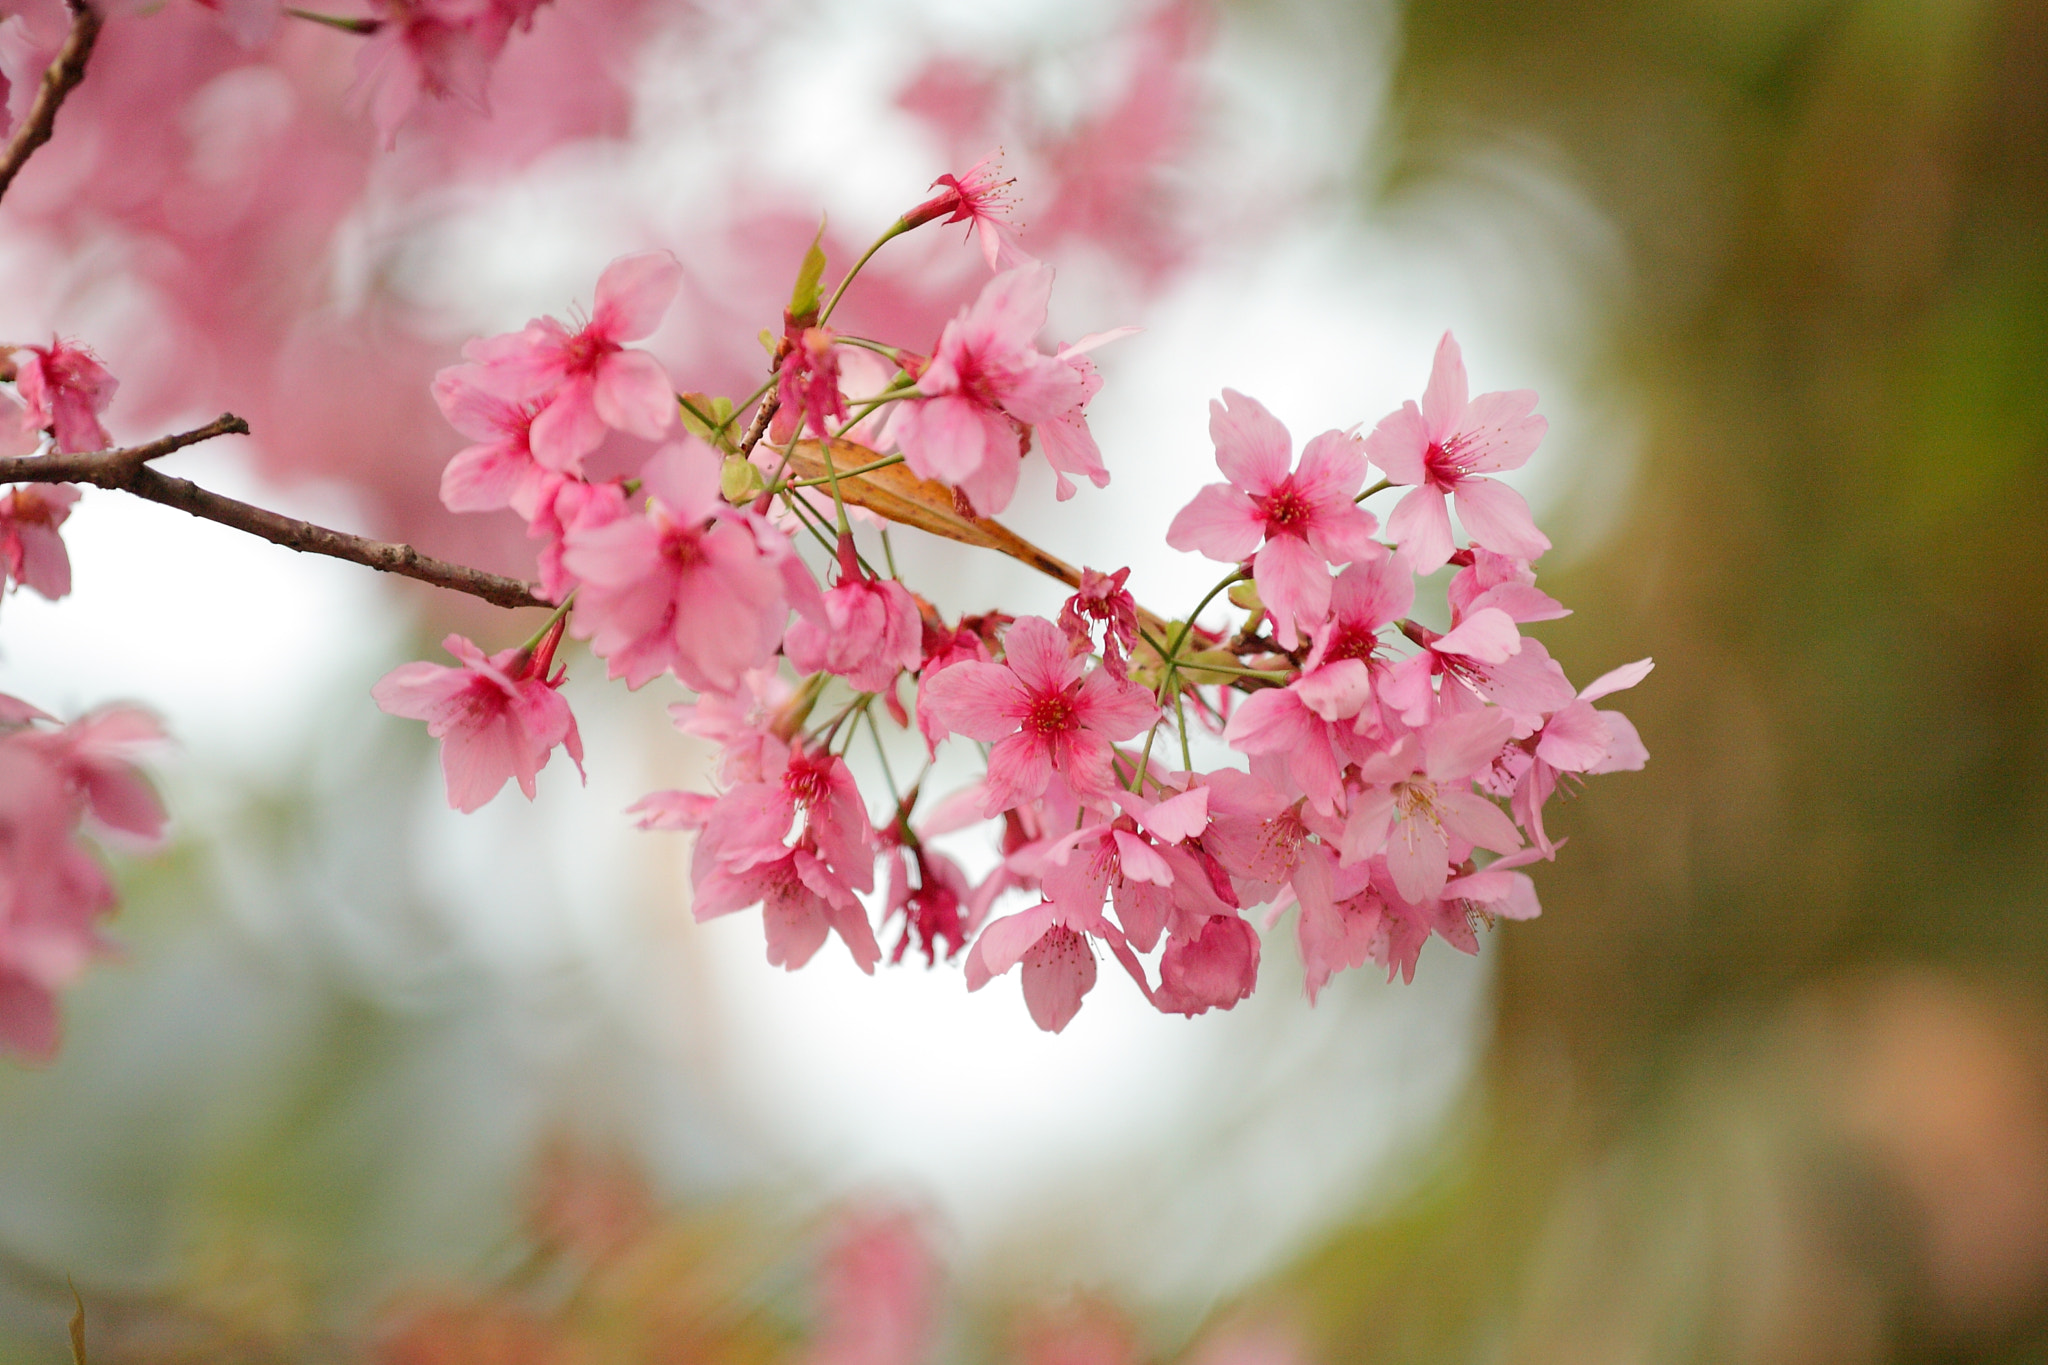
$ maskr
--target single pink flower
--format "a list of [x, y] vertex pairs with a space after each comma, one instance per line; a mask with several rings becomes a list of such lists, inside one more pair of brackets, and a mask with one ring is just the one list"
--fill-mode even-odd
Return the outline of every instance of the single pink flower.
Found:
[[887, 432], [915, 473], [958, 487], [983, 516], [1001, 512], [1012, 498], [1026, 445], [1025, 428], [1036, 428], [1049, 462], [1060, 475], [1058, 494], [1063, 499], [1075, 491], [1065, 474], [1080, 474], [1102, 488], [1109, 478], [1082, 411], [1101, 381], [1083, 352], [1124, 333], [1099, 333], [1049, 356], [1037, 350], [1036, 338], [1045, 323], [1053, 273], [1049, 266], [1035, 265], [1006, 271], [990, 280], [974, 303], [946, 325], [933, 356], [917, 374], [919, 397], [899, 402]]
[[24, 405], [23, 424], [27, 431], [50, 431], [59, 452], [92, 452], [112, 447], [113, 441], [99, 420], [119, 384], [89, 348], [54, 339], [49, 347], [31, 346], [20, 348], [28, 357], [17, 362], [15, 383]]
[[[443, 471], [439, 494], [444, 505], [453, 512], [485, 512], [510, 507], [530, 521], [536, 516], [550, 470], [535, 459], [530, 444], [530, 429], [541, 404], [505, 398], [488, 385], [488, 371], [476, 364], [464, 364], [441, 369], [432, 386], [433, 397], [451, 426], [475, 443], [454, 455]], [[580, 459], [561, 472], [581, 478]]]
[[1097, 965], [1089, 938], [1101, 938], [1149, 998], [1151, 993], [1142, 968], [1118, 929], [1096, 911], [1069, 912], [1046, 900], [1027, 910], [991, 921], [969, 949], [963, 969], [969, 991], [976, 991], [1021, 963], [1022, 992], [1033, 1021], [1043, 1030], [1057, 1034], [1070, 1022], [1097, 981]]
[[492, 799], [508, 779], [515, 779], [526, 798], [534, 798], [536, 775], [550, 760], [554, 746], [563, 746], [581, 773], [582, 746], [573, 714], [558, 690], [564, 675], [546, 676], [563, 626], [560, 620], [536, 649], [512, 648], [486, 658], [480, 649], [461, 635], [449, 634], [442, 646], [462, 664], [453, 668], [422, 662], [404, 664], [390, 671], [372, 689], [373, 700], [388, 714], [427, 722], [429, 735], [442, 741], [442, 764], [450, 806], [471, 813]]
[[1558, 784], [1560, 774], [1590, 775], [1598, 773], [1641, 770], [1649, 756], [1634, 726], [1623, 713], [1593, 708], [1592, 701], [1634, 686], [1652, 670], [1652, 660], [1644, 659], [1605, 673], [1550, 716], [1536, 733], [1522, 742], [1528, 753], [1513, 788], [1511, 806], [1533, 843], [1547, 855], [1555, 850], [1542, 824], [1542, 808]]
[[1163, 1013], [1179, 1013], [1191, 1017], [1213, 1009], [1228, 1010], [1251, 994], [1256, 985], [1261, 952], [1260, 939], [1251, 925], [1235, 913], [1211, 915], [1193, 935], [1172, 935], [1159, 963], [1160, 982], [1152, 1000]]
[[977, 233], [986, 263], [993, 272], [1036, 263], [1022, 250], [1008, 218], [1011, 208], [1007, 191], [1015, 178], [1001, 178], [1000, 151], [990, 153], [961, 176], [942, 175], [932, 182], [933, 189], [945, 188], [903, 216], [904, 228], [915, 228], [943, 216], [946, 223], [970, 222], [972, 232]]
[[1340, 841], [1341, 858], [1347, 864], [1358, 863], [1384, 850], [1394, 884], [1403, 900], [1420, 905], [1439, 896], [1454, 864], [1463, 861], [1474, 846], [1505, 854], [1519, 850], [1524, 844], [1508, 814], [1471, 788], [1473, 777], [1491, 763], [1513, 731], [1513, 720], [1506, 712], [1490, 709], [1440, 719], [1426, 729], [1403, 738], [1394, 748], [1359, 764], [1359, 789], [1353, 792]]
[[1365, 482], [1366, 464], [1357, 437], [1338, 431], [1326, 432], [1310, 441], [1293, 470], [1291, 439], [1285, 427], [1256, 400], [1226, 389], [1223, 402], [1210, 402], [1210, 428], [1218, 465], [1229, 482], [1205, 486], [1176, 516], [1167, 533], [1168, 545], [1224, 562], [1251, 560], [1257, 588], [1283, 648], [1295, 649], [1301, 635], [1321, 622], [1329, 610], [1332, 565], [1376, 559], [1386, 551], [1373, 537], [1378, 521], [1353, 501]]
[[608, 426], [650, 440], [661, 440], [675, 420], [678, 406], [674, 388], [661, 364], [648, 352], [625, 349], [625, 344], [653, 334], [681, 287], [682, 267], [672, 253], [664, 250], [625, 255], [613, 261], [598, 279], [591, 321], [575, 332], [551, 316], [537, 319], [520, 332], [469, 342], [463, 353], [488, 371], [488, 383], [509, 396], [534, 399], [541, 405], [530, 432], [532, 456], [548, 467], [567, 472], [601, 443]]
[[1120, 677], [1128, 675], [1128, 660], [1139, 636], [1136, 600], [1125, 587], [1131, 571], [1127, 566], [1108, 576], [1086, 567], [1082, 568], [1080, 589], [1063, 603], [1058, 622], [1068, 638], [1070, 651], [1078, 656], [1094, 652], [1093, 625], [1100, 623], [1103, 630], [1101, 650], [1106, 666]]
[[694, 883], [693, 914], [701, 922], [760, 904], [769, 962], [792, 972], [809, 962], [831, 933], [837, 933], [858, 966], [871, 975], [881, 954], [865, 911], [853, 889], [825, 863], [807, 841], [798, 844], [773, 861], [739, 866], [714, 861]]
[[[641, 473], [646, 511], [593, 526], [570, 526], [564, 537], [563, 566], [581, 584], [572, 631], [607, 662], [610, 675], [636, 688], [667, 670], [698, 691], [733, 689], [747, 670], [766, 663], [781, 641], [789, 608], [782, 561], [767, 553], [747, 514], [732, 508], [719, 494], [719, 458], [706, 445], [692, 438], [668, 445], [648, 460]], [[766, 534], [787, 550], [787, 538], [769, 527]]]
[[890, 688], [901, 670], [916, 670], [923, 660], [921, 619], [914, 599], [898, 580], [870, 578], [860, 566], [850, 535], [841, 537], [839, 547], [840, 581], [824, 595], [825, 620], [798, 619], [789, 626], [784, 639], [785, 653], [798, 673], [830, 672], [846, 679], [857, 691], [880, 693]]
[[1420, 573], [1431, 573], [1449, 560], [1454, 549], [1446, 498], [1455, 494], [1459, 516], [1475, 545], [1531, 562], [1550, 548], [1550, 542], [1536, 527], [1526, 502], [1512, 488], [1481, 475], [1520, 467], [1536, 449], [1547, 429], [1547, 420], [1533, 412], [1538, 398], [1532, 390], [1493, 392], [1468, 400], [1467, 377], [1459, 348], [1450, 332], [1444, 333], [1420, 407], [1411, 400], [1379, 423], [1366, 441], [1366, 452], [1395, 485], [1415, 485], [1389, 517], [1388, 530]]
[[738, 784], [715, 800], [693, 854], [693, 880], [702, 883], [716, 866], [735, 872], [781, 860], [789, 850], [793, 831], [842, 886], [864, 892], [872, 889], [876, 842], [858, 788], [843, 759], [825, 752], [786, 743], [778, 756], [769, 748], [760, 781]]
[[81, 493], [76, 487], [64, 484], [19, 485], [0, 497], [0, 582], [29, 587], [47, 599], [55, 600], [68, 594], [71, 588], [71, 566], [59, 530]]
[[946, 728], [995, 745], [989, 756], [987, 816], [1040, 795], [1056, 771], [1082, 796], [1106, 797], [1116, 789], [1112, 743], [1135, 737], [1157, 718], [1157, 706], [1150, 694], [1101, 669], [1085, 673], [1086, 659], [1071, 656], [1057, 627], [1042, 617], [1019, 617], [1005, 638], [1005, 663], [959, 662], [928, 679], [923, 691], [924, 702]]
[[357, 89], [368, 93], [372, 120], [388, 146], [423, 96], [455, 100], [478, 113], [488, 113], [488, 88], [491, 70], [513, 29], [530, 27], [533, 13], [544, 0], [373, 0], [377, 27], [358, 55]]

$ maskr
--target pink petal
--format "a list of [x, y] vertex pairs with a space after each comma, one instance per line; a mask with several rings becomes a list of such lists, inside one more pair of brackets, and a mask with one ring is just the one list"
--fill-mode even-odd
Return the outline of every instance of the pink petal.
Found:
[[1166, 535], [1168, 546], [1183, 552], [1194, 552], [1224, 563], [1239, 562], [1250, 556], [1264, 538], [1264, 519], [1244, 492], [1228, 484], [1208, 484], [1198, 491], [1194, 499], [1176, 515]]
[[1483, 478], [1459, 479], [1456, 489], [1458, 515], [1474, 543], [1497, 552], [1533, 561], [1549, 549], [1552, 544], [1536, 527], [1526, 501], [1515, 490], [1497, 481]]
[[1015, 621], [1004, 637], [1005, 661], [1025, 687], [1036, 693], [1061, 691], [1080, 676], [1087, 660], [1070, 655], [1065, 636], [1054, 623], [1042, 617], [1024, 616]]
[[1456, 433], [1467, 409], [1468, 391], [1467, 376], [1460, 349], [1451, 332], [1446, 331], [1440, 341], [1433, 360], [1432, 371], [1421, 401], [1421, 410], [1429, 440], [1442, 445]]
[[1652, 659], [1647, 658], [1622, 666], [1603, 674], [1579, 693], [1580, 699], [1591, 702], [1621, 690], [1629, 689], [1641, 682], [1651, 671], [1654, 666]]
[[1458, 436], [1462, 466], [1476, 473], [1496, 472], [1520, 467], [1536, 449], [1547, 431], [1547, 419], [1533, 413], [1538, 397], [1532, 389], [1486, 393], [1470, 402]]
[[997, 741], [1016, 730], [1021, 717], [1030, 703], [1031, 693], [1012, 670], [998, 665], [964, 661], [950, 666], [923, 680], [923, 698], [933, 715], [951, 731], [986, 742]]
[[593, 381], [585, 374], [570, 379], [559, 389], [533, 422], [529, 432], [529, 446], [536, 460], [553, 469], [572, 473], [580, 469], [580, 458], [597, 448], [604, 438], [606, 427], [595, 406]]
[[1362, 488], [1367, 470], [1362, 441], [1354, 435], [1340, 430], [1330, 430], [1315, 436], [1305, 447], [1294, 475], [1296, 489], [1311, 501], [1320, 503], [1341, 499], [1348, 503]]
[[[1041, 902], [1027, 910], [992, 921], [982, 932], [975, 945], [975, 952], [984, 972], [990, 977], [1003, 975], [1033, 947], [1055, 923], [1055, 908], [1050, 902]], [[980, 988], [970, 982], [970, 990]]]
[[1199, 835], [1209, 822], [1208, 808], [1209, 788], [1196, 787], [1154, 805], [1137, 817], [1138, 823], [1163, 841], [1174, 843]]
[[1430, 439], [1427, 426], [1417, 405], [1412, 400], [1381, 420], [1365, 440], [1364, 451], [1386, 474], [1390, 482], [1399, 486], [1424, 484], [1427, 480], [1426, 455]]
[[1522, 646], [1522, 638], [1515, 622], [1507, 613], [1496, 608], [1486, 608], [1470, 614], [1455, 628], [1432, 643], [1431, 647], [1439, 654], [1454, 655], [1486, 663], [1500, 663], [1518, 653]]
[[1123, 830], [1113, 830], [1112, 836], [1118, 851], [1121, 869], [1126, 880], [1147, 882], [1163, 887], [1173, 885], [1173, 873], [1162, 857], [1144, 840]]
[[680, 288], [684, 271], [675, 256], [665, 249], [621, 256], [608, 265], [596, 284], [591, 330], [598, 336], [615, 344], [643, 339], [656, 331]]
[[1210, 433], [1216, 449], [1216, 462], [1231, 484], [1254, 495], [1268, 494], [1289, 474], [1292, 454], [1291, 438], [1285, 427], [1258, 401], [1233, 390], [1224, 389], [1224, 402], [1210, 401]]
[[1606, 723], [1610, 736], [1610, 745], [1608, 755], [1589, 771], [1593, 773], [1639, 770], [1647, 764], [1648, 754], [1633, 723], [1624, 714], [1613, 711], [1600, 711], [1600, 715]]
[[1611, 733], [1602, 717], [1587, 701], [1576, 700], [1554, 714], [1545, 725], [1535, 751], [1536, 757], [1562, 771], [1585, 773], [1607, 755]]
[[1447, 879], [1448, 844], [1443, 829], [1431, 819], [1410, 817], [1399, 822], [1389, 840], [1386, 851], [1388, 867], [1396, 888], [1403, 899], [1414, 905], [1424, 904], [1437, 898]]
[[597, 367], [594, 395], [594, 411], [607, 426], [650, 440], [659, 440], [675, 421], [678, 405], [673, 386], [661, 364], [645, 351], [623, 350], [607, 355]]
[[1022, 986], [1027, 1007], [1034, 1022], [1043, 1030], [1053, 1033], [1061, 1032], [1079, 1010], [1083, 998], [1097, 981], [1097, 965], [1084, 937], [1068, 929], [1056, 928], [1039, 941], [1023, 959]]
[[998, 740], [990, 752], [987, 762], [988, 802], [983, 811], [984, 816], [992, 816], [1043, 793], [1053, 770], [1053, 757], [1046, 744], [1038, 736], [1019, 732]]
[[1288, 650], [1297, 647], [1300, 631], [1318, 626], [1327, 617], [1331, 591], [1331, 577], [1328, 564], [1303, 538], [1283, 536], [1265, 543], [1254, 560], [1254, 577], [1259, 596], [1271, 616], [1280, 645]]
[[1455, 549], [1445, 495], [1435, 487], [1423, 485], [1406, 494], [1389, 517], [1387, 529], [1417, 576], [1430, 574], [1445, 564]]
[[1436, 805], [1446, 827], [1464, 841], [1493, 852], [1506, 854], [1522, 848], [1523, 841], [1508, 815], [1491, 802], [1469, 790], [1447, 788], [1438, 790]]

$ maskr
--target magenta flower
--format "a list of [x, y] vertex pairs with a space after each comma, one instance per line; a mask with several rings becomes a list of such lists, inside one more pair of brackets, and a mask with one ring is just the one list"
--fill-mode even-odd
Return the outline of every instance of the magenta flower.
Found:
[[89, 348], [53, 339], [50, 347], [30, 346], [21, 348], [29, 357], [17, 363], [15, 383], [25, 407], [23, 421], [25, 430], [51, 432], [57, 449], [66, 452], [90, 452], [109, 448], [114, 443], [99, 420], [119, 384]]
[[1381, 421], [1366, 440], [1366, 452], [1395, 485], [1414, 485], [1389, 518], [1388, 531], [1420, 573], [1431, 573], [1448, 561], [1454, 549], [1446, 498], [1455, 494], [1459, 516], [1475, 544], [1528, 562], [1550, 549], [1550, 542], [1536, 527], [1526, 502], [1510, 487], [1480, 475], [1521, 467], [1547, 431], [1547, 420], [1533, 412], [1538, 398], [1532, 390], [1493, 392], [1468, 400], [1467, 378], [1459, 347], [1448, 331], [1439, 344], [1420, 408], [1411, 400]]
[[775, 860], [741, 867], [715, 861], [695, 883], [692, 910], [699, 922], [758, 905], [762, 907], [768, 962], [792, 971], [806, 964], [832, 933], [837, 933], [859, 967], [871, 975], [881, 953], [863, 907], [851, 888], [819, 856], [809, 843], [800, 843]]
[[913, 596], [895, 579], [871, 579], [859, 565], [850, 536], [842, 536], [839, 543], [840, 580], [823, 598], [825, 619], [820, 622], [801, 617], [789, 626], [783, 646], [792, 666], [800, 673], [826, 671], [842, 677], [858, 691], [879, 693], [888, 690], [901, 670], [916, 670], [923, 659], [922, 622]]
[[0, 582], [30, 587], [47, 599], [55, 600], [68, 594], [71, 587], [71, 567], [59, 530], [81, 493], [73, 486], [64, 484], [16, 486], [0, 498]]
[[1150, 694], [1099, 668], [1084, 675], [1087, 659], [1071, 657], [1058, 627], [1041, 617], [1018, 618], [1005, 638], [1004, 664], [958, 662], [926, 680], [922, 694], [926, 705], [948, 729], [995, 745], [989, 756], [985, 815], [993, 815], [1041, 795], [1057, 771], [1078, 795], [1105, 798], [1116, 789], [1112, 744], [1137, 735], [1156, 719], [1157, 706]]
[[1128, 660], [1138, 638], [1137, 606], [1133, 595], [1124, 587], [1131, 571], [1127, 566], [1108, 576], [1086, 567], [1082, 568], [1080, 588], [1063, 603], [1058, 623], [1068, 637], [1070, 653], [1085, 655], [1094, 651], [1093, 628], [1098, 621], [1104, 630], [1100, 649], [1106, 666], [1120, 677], [1128, 675]]
[[942, 175], [932, 182], [932, 188], [946, 188], [904, 215], [902, 221], [905, 228], [914, 228], [944, 216], [946, 224], [968, 222], [979, 237], [984, 258], [993, 272], [1037, 263], [1023, 251], [1007, 218], [1010, 210], [1007, 192], [1015, 178], [1001, 178], [1000, 151], [990, 153], [961, 176]]
[[781, 564], [764, 552], [753, 526], [719, 496], [719, 459], [695, 438], [663, 447], [641, 470], [646, 511], [593, 526], [571, 526], [565, 531], [563, 565], [581, 584], [572, 631], [607, 662], [610, 675], [636, 688], [669, 669], [695, 690], [732, 690], [746, 670], [766, 663], [780, 643], [788, 611]]
[[442, 763], [449, 805], [468, 814], [490, 801], [510, 778], [530, 801], [535, 796], [535, 776], [550, 760], [554, 746], [563, 746], [581, 773], [582, 747], [572, 712], [557, 690], [564, 675], [546, 676], [562, 629], [559, 621], [536, 650], [509, 649], [487, 658], [478, 647], [461, 635], [449, 634], [442, 646], [462, 664], [453, 668], [422, 662], [406, 663], [390, 671], [372, 689], [373, 700], [388, 714], [427, 722], [429, 735], [442, 741]]
[[990, 280], [974, 303], [946, 325], [934, 354], [917, 376], [919, 398], [901, 401], [887, 431], [915, 473], [958, 487], [983, 516], [1002, 512], [1013, 495], [1026, 442], [1025, 428], [1035, 428], [1049, 462], [1060, 475], [1057, 495], [1064, 500], [1075, 491], [1066, 474], [1082, 475], [1101, 488], [1110, 480], [1082, 411], [1101, 383], [1083, 352], [1124, 333], [1094, 334], [1050, 357], [1036, 349], [1036, 338], [1045, 323], [1053, 273], [1049, 266], [1037, 265], [1006, 271]]
[[[904, 846], [890, 860], [882, 923], [900, 916], [903, 922], [902, 932], [890, 955], [891, 963], [899, 963], [913, 946], [923, 953], [929, 967], [942, 958], [950, 961], [965, 945], [974, 925], [970, 888], [963, 872], [950, 858], [921, 846]], [[913, 886], [909, 874], [914, 866], [917, 881]]]
[[1301, 635], [1323, 621], [1330, 606], [1332, 565], [1377, 558], [1386, 551], [1373, 537], [1378, 521], [1353, 502], [1364, 483], [1366, 464], [1356, 437], [1337, 431], [1324, 432], [1306, 446], [1298, 468], [1290, 469], [1293, 448], [1286, 428], [1254, 399], [1226, 389], [1223, 402], [1210, 402], [1210, 430], [1219, 467], [1230, 482], [1206, 485], [1176, 516], [1167, 533], [1168, 545], [1228, 563], [1251, 559], [1256, 586], [1283, 648], [1295, 649]]
[[623, 256], [612, 262], [598, 279], [591, 322], [575, 332], [551, 316], [537, 319], [520, 332], [470, 342], [463, 353], [489, 372], [485, 382], [510, 396], [536, 399], [541, 407], [532, 424], [530, 439], [533, 457], [551, 468], [568, 472], [602, 441], [608, 426], [653, 441], [664, 436], [675, 419], [678, 400], [662, 365], [648, 352], [624, 349], [624, 343], [645, 338], [657, 329], [681, 285], [683, 267], [665, 250]]
[[848, 415], [845, 398], [841, 388], [839, 354], [835, 344], [838, 334], [828, 327], [814, 326], [794, 331], [788, 336], [789, 348], [777, 368], [778, 417], [779, 439], [786, 440], [794, 433], [795, 414], [801, 413], [805, 423], [818, 437], [830, 436], [828, 420], [844, 422]]

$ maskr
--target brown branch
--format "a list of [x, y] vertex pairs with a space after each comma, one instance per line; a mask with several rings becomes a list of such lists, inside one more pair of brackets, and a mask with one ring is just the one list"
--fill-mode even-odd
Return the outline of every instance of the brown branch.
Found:
[[380, 542], [295, 519], [205, 490], [186, 480], [165, 476], [148, 467], [148, 461], [216, 436], [248, 433], [247, 423], [229, 413], [206, 426], [135, 447], [84, 454], [61, 454], [0, 459], [0, 482], [77, 482], [129, 493], [240, 530], [296, 551], [325, 555], [468, 594], [502, 607], [553, 607], [531, 585], [506, 577], [432, 558], [405, 544]]
[[72, 15], [72, 27], [63, 46], [44, 74], [30, 110], [0, 155], [0, 197], [4, 194], [31, 155], [51, 138], [58, 109], [68, 95], [84, 78], [87, 60], [99, 34], [102, 20], [87, 0], [66, 0]]

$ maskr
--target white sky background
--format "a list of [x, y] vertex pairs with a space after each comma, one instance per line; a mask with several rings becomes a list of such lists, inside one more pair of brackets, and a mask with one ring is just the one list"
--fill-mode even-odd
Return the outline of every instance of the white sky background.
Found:
[[[1373, 1187], [1389, 1188], [1457, 1094], [1485, 1038], [1485, 967], [1434, 943], [1414, 987], [1386, 989], [1355, 972], [1308, 1009], [1290, 947], [1291, 917], [1270, 937], [1261, 991], [1245, 1007], [1192, 1021], [1154, 1014], [1110, 961], [1076, 1022], [1056, 1038], [1031, 1026], [1013, 976], [969, 997], [955, 969], [856, 972], [835, 940], [794, 976], [767, 967], [757, 912], [695, 927], [679, 909], [687, 841], [635, 832], [617, 812], [638, 794], [686, 774], [689, 749], [666, 731], [660, 685], [630, 696], [584, 662], [573, 686], [593, 780], [581, 789], [558, 756], [532, 809], [510, 791], [475, 818], [446, 811], [431, 773], [410, 797], [417, 866], [448, 951], [527, 1001], [564, 970], [578, 972], [648, 1059], [686, 1074], [622, 1105], [659, 1167], [690, 1173], [709, 1125], [755, 1174], [828, 1193], [881, 1190], [935, 1205], [966, 1263], [1020, 1268], [1049, 1284], [1109, 1281], [1163, 1301], [1198, 1303], [1258, 1273]], [[1210, 174], [1234, 193], [1302, 204], [1257, 241], [1218, 251], [1135, 318], [1095, 311], [1129, 295], [1091, 261], [1058, 261], [1054, 338], [1137, 320], [1147, 331], [1097, 353], [1106, 379], [1091, 420], [1115, 482], [1055, 506], [1048, 478], [1027, 479], [1009, 521], [1059, 555], [1107, 569], [1131, 563], [1139, 598], [1168, 615], [1193, 603], [1220, 568], [1166, 549], [1165, 525], [1197, 487], [1214, 478], [1206, 405], [1226, 385], [1261, 398], [1302, 441], [1328, 427], [1370, 423], [1422, 389], [1437, 336], [1451, 326], [1464, 344], [1474, 388], [1537, 387], [1553, 433], [1522, 481], [1543, 514], [1566, 465], [1616, 433], [1590, 402], [1572, 403], [1573, 358], [1553, 350], [1578, 305], [1562, 266], [1506, 215], [1398, 226], [1362, 220], [1339, 185], [1369, 143], [1384, 72], [1340, 67], [1359, 47], [1314, 42], [1322, 9], [1277, 7], [1257, 32], [1222, 23], [1212, 62], [1224, 135]], [[395, 596], [363, 570], [288, 553], [167, 510], [90, 492], [67, 527], [78, 587], [61, 605], [18, 594], [0, 607], [0, 688], [66, 713], [119, 696], [160, 710], [183, 746], [166, 768], [174, 810], [197, 829], [243, 785], [284, 782], [324, 725], [363, 733], [367, 685], [408, 648]], [[931, 46], [968, 51], [1087, 41], [1111, 22], [1107, 6], [1042, 0], [819, 0], [817, 25], [787, 43], [789, 67], [831, 50], [808, 94], [832, 112], [819, 119], [775, 90], [724, 114], [771, 177], [808, 189], [839, 222], [888, 222], [936, 174], [938, 149], [889, 99]], [[660, 135], [685, 119], [690, 53], [648, 70], [638, 140], [602, 164], [571, 152], [547, 160], [441, 236], [431, 293], [485, 331], [585, 300], [624, 223], [678, 221], [692, 176], [720, 154]], [[906, 579], [949, 609], [1055, 610], [1062, 590], [1014, 569], [903, 535], [897, 549]], [[261, 489], [231, 453], [199, 451], [179, 459], [198, 482], [336, 525], [357, 524], [344, 496]], [[356, 918], [321, 942], [408, 990], [407, 940]], [[575, 1045], [533, 1043], [535, 1085], [561, 1083]], [[1531, 181], [1555, 218], [1584, 230], [1568, 197]], [[512, 1009], [503, 1027], [553, 1034]]]

